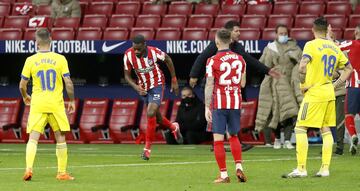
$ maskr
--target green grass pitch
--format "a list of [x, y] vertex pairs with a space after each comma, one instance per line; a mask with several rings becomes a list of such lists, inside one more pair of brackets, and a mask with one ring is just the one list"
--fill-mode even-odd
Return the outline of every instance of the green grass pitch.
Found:
[[318, 171], [321, 163], [320, 146], [313, 146], [309, 148], [308, 171], [309, 177], [301, 179], [281, 179], [281, 175], [289, 172], [296, 167], [295, 150], [263, 148], [257, 147], [243, 154], [245, 172], [248, 177], [248, 183], [237, 183], [234, 173], [234, 167], [231, 154], [227, 152], [228, 170], [232, 183], [224, 185], [215, 185], [211, 182], [218, 176], [218, 169], [212, 152], [209, 151], [210, 146], [206, 145], [194, 146], [183, 146], [155, 145], [152, 150], [152, 156], [149, 162], [140, 159], [140, 154], [144, 145], [127, 145], [123, 144], [111, 145], [69, 145], [69, 152], [68, 171], [75, 176], [76, 181], [61, 182], [55, 179], [56, 167], [55, 145], [47, 144], [39, 144], [37, 156], [35, 163], [33, 180], [29, 182], [22, 181], [25, 163], [25, 144], [0, 144], [0, 191], [114, 191], [166, 191], [193, 191], [224, 190], [279, 191], [331, 191], [360, 190], [360, 160], [359, 155], [353, 157], [347, 152], [342, 156], [333, 156], [330, 172], [330, 177], [324, 178], [311, 177]]

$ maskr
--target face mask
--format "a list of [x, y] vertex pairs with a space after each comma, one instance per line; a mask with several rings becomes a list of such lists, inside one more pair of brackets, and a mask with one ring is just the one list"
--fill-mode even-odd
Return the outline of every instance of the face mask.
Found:
[[286, 35], [281, 35], [278, 37], [278, 41], [283, 44], [287, 43], [288, 41], [288, 36]]
[[194, 98], [190, 97], [185, 97], [187, 98], [182, 99], [182, 101], [185, 105], [186, 103], [186, 106], [188, 106], [192, 105], [193, 101], [194, 103]]

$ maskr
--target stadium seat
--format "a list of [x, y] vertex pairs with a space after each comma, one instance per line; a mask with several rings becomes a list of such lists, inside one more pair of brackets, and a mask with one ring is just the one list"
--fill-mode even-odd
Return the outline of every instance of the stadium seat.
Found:
[[29, 16], [9, 16], [5, 17], [5, 18], [3, 27], [6, 28], [20, 28], [22, 29], [27, 27], [28, 25]]
[[161, 15], [161, 16], [165, 14], [167, 10], [167, 5], [165, 4], [159, 5], [161, 4], [154, 4], [150, 2], [145, 2], [142, 7], [142, 13], [140, 14], [146, 15], [144, 14], [155, 15]]
[[133, 15], [119, 15], [115, 14], [111, 16], [109, 23], [109, 27], [129, 28], [131, 28], [133, 27], [135, 22], [135, 17], [134, 19]]
[[270, 15], [268, 19], [268, 22], [267, 27], [271, 28], [275, 28], [277, 25], [282, 24], [286, 25], [289, 29], [290, 28], [293, 26], [293, 17], [289, 15]]
[[2, 28], [4, 20], [4, 17], [2, 16], [0, 16], [0, 28]]
[[145, 39], [148, 40], [153, 40], [155, 36], [155, 33], [153, 28], [133, 28], [131, 29], [130, 38], [131, 38], [137, 35], [137, 34], [141, 34], [144, 35]]
[[248, 5], [247, 8], [247, 13], [245, 14], [252, 15], [263, 15], [267, 16], [267, 15], [271, 14], [272, 9], [272, 5], [270, 4], [256, 4], [254, 5]]
[[180, 40], [181, 34], [181, 32], [179, 28], [158, 28], [156, 31], [156, 35], [155, 40]]
[[17, 98], [0, 98], [0, 142], [7, 143], [24, 143], [26, 140], [26, 133], [22, 131], [21, 127], [18, 123], [19, 116], [21, 103], [22, 103], [21, 99]]
[[53, 26], [56, 27], [64, 27], [77, 29], [79, 27], [80, 23], [80, 18], [56, 18], [54, 21], [54, 22]]
[[298, 13], [302, 14], [317, 15], [323, 15], [325, 11], [325, 4], [322, 2], [310, 2], [302, 1], [300, 5], [300, 12]]
[[109, 99], [98, 99], [92, 98], [94, 99], [84, 99], [83, 110], [80, 119], [79, 127], [80, 129], [80, 137], [83, 135], [85, 139], [85, 142], [94, 143], [114, 143], [111, 137], [109, 130], [106, 125], [106, 116], [108, 111], [109, 103]]
[[346, 28], [348, 21], [347, 17], [344, 16], [346, 15], [324, 15], [324, 16], [328, 22], [333, 28]]
[[187, 18], [185, 15], [165, 15], [162, 20], [161, 28], [162, 27], [175, 28], [181, 28], [181, 29], [185, 27], [186, 26]]
[[290, 30], [290, 34], [289, 36], [294, 39], [297, 40], [310, 40], [314, 38], [311, 28], [293, 28]]
[[[22, 9], [25, 5], [29, 6], [29, 5], [28, 1], [27, 3], [21, 2], [17, 2], [12, 4], [12, 8], [11, 15], [15, 15], [14, 16], [19, 15], [23, 15], [25, 14], [21, 14], [23, 13], [17, 9]], [[32, 16], [35, 15], [36, 9], [36, 7], [32, 5], [31, 4], [32, 8], [24, 15]]]
[[261, 29], [265, 27], [266, 25], [266, 17], [263, 15], [244, 15], [241, 22], [241, 28], [261, 28]]
[[194, 14], [203, 14], [215, 16], [218, 14], [219, 9], [219, 5], [217, 4], [201, 4], [203, 3], [195, 5], [195, 10]]
[[81, 17], [83, 17], [87, 11], [88, 6], [88, 2], [79, 2], [81, 10]]
[[349, 18], [349, 23], [348, 27], [353, 28], [354, 28], [359, 25], [360, 25], [360, 14], [358, 15], [350, 15]]
[[6, 3], [0, 2], [0, 16], [7, 16], [11, 13], [10, 12], [11, 7], [9, 3]]
[[271, 41], [276, 39], [276, 33], [275, 28], [265, 28], [262, 33], [262, 38], [260, 39], [265, 40], [271, 40]]
[[355, 36], [354, 37], [355, 28], [348, 28], [344, 30], [344, 32], [343, 39], [346, 40], [354, 40]]
[[298, 6], [297, 2], [275, 2], [274, 7], [273, 14], [277, 14], [290, 15], [296, 15], [298, 10]]
[[240, 120], [240, 124], [242, 131], [239, 135], [241, 138], [242, 142], [246, 143], [247, 144], [262, 144], [265, 142], [264, 141], [255, 136], [254, 127], [255, 127], [255, 123], [257, 108], [257, 102], [255, 99], [254, 101], [242, 102], [241, 116]]
[[116, 99], [113, 101], [112, 112], [110, 117], [109, 126], [110, 132], [113, 136], [115, 142], [128, 143], [134, 143], [138, 134], [139, 134], [139, 129], [137, 125], [136, 127], [137, 110], [138, 106], [138, 100], [136, 99]]
[[75, 34], [74, 29], [72, 28], [52, 28], [51, 31], [51, 36], [53, 40], [74, 40]]
[[240, 31], [240, 40], [256, 40], [260, 39], [260, 34], [261, 34], [259, 29], [255, 28], [241, 28]]
[[327, 3], [326, 15], [327, 14], [331, 14], [346, 15], [350, 15], [352, 11], [351, 6], [349, 2], [333, 1], [332, 3], [331, 1]]
[[36, 28], [26, 28], [24, 34], [23, 40], [35, 40], [35, 36]]
[[217, 17], [215, 19], [214, 26], [212, 27], [217, 28], [219, 28], [224, 27], [225, 23], [229, 22], [227, 21], [235, 20], [239, 22], [239, 20], [240, 20], [238, 15], [217, 15]]
[[103, 39], [104, 40], [127, 40], [129, 35], [129, 32], [127, 28], [113, 28], [109, 27], [104, 30]]
[[[68, 118], [71, 130], [69, 130], [71, 131], [65, 134], [67, 143], [82, 143], [86, 142], [84, 140], [80, 140], [80, 134], [78, 122], [78, 118], [80, 101], [78, 98], [75, 98], [75, 111], [72, 113], [66, 112], [66, 114]], [[64, 100], [65, 108], [67, 108], [69, 103], [69, 99], [66, 99]]]
[[206, 29], [204, 28], [186, 28], [183, 30], [183, 34], [182, 39], [185, 40], [206, 40], [208, 37], [208, 33]]
[[113, 3], [111, 2], [94, 2], [90, 4], [89, 5], [86, 13], [89, 14], [96, 14], [109, 16], [113, 13]]
[[318, 17], [315, 15], [296, 15], [295, 18], [295, 22], [294, 27], [299, 28], [311, 28], [313, 25], [314, 20]]
[[353, 13], [356, 14], [360, 14], [360, 4], [358, 4], [355, 9]]
[[49, 5], [40, 5], [37, 7], [36, 14], [39, 15], [51, 15], [51, 6]]
[[151, 27], [156, 28], [160, 26], [161, 18], [159, 15], [138, 15], [138, 18], [137, 16], [135, 27]]
[[105, 28], [107, 25], [108, 20], [106, 16], [104, 15], [85, 15], [83, 21], [82, 27], [98, 27]]
[[192, 12], [192, 4], [188, 2], [184, 1], [172, 1], [169, 6], [169, 10], [168, 14], [179, 15], [190, 15]]
[[210, 15], [191, 15], [189, 18], [188, 24], [187, 27], [192, 28], [207, 28], [205, 29], [211, 28], [211, 27], [213, 24], [213, 17]]
[[335, 39], [343, 39], [343, 29], [341, 28], [332, 28], [332, 30], [335, 35]]
[[107, 2], [118, 3], [118, 0], [91, 0], [91, 2]]
[[21, 40], [22, 38], [22, 34], [23, 36], [21, 29], [17, 28], [3, 28], [1, 29], [0, 30], [0, 40]]
[[181, 99], [177, 99], [173, 100], [173, 106], [171, 112], [170, 120], [171, 122], [175, 122], [176, 120], [177, 115], [179, 107], [181, 103]]
[[221, 11], [220, 9], [220, 14], [224, 14], [237, 15], [241, 16], [245, 14], [246, 6], [246, 4], [237, 4], [233, 5], [230, 5], [222, 6]]
[[76, 39], [79, 40], [101, 40], [102, 38], [102, 32], [101, 28], [93, 28], [95, 27], [87, 28], [82, 27], [78, 29], [78, 31]]
[[212, 28], [209, 30], [208, 39], [209, 40], [210, 40], [214, 41], [215, 39], [216, 32], [220, 29], [218, 28]]
[[122, 14], [133, 15], [137, 16], [138, 15], [140, 11], [141, 5], [139, 2], [133, 1], [129, 1], [131, 2], [120, 2], [116, 5], [116, 9], [115, 14]]

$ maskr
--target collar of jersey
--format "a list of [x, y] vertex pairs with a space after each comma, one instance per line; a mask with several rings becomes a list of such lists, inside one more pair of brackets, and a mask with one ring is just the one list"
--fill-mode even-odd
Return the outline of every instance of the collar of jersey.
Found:
[[226, 52], [231, 50], [229, 49], [226, 49], [222, 50], [218, 50], [218, 52]]
[[52, 52], [50, 50], [44, 51], [40, 51], [40, 50], [37, 52], [41, 53], [45, 53]]

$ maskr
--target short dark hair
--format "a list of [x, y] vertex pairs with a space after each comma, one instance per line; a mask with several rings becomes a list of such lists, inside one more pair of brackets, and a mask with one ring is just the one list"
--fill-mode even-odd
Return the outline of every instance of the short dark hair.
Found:
[[240, 27], [240, 23], [238, 21], [234, 20], [229, 20], [231, 21], [226, 22], [224, 26], [225, 29], [229, 30], [233, 30], [233, 29], [235, 26]]
[[328, 33], [327, 32], [328, 24], [327, 20], [323, 17], [318, 17], [313, 23], [313, 27], [316, 32]]
[[138, 44], [143, 43], [141, 44], [145, 43], [145, 37], [143, 35], [139, 34], [137, 35], [135, 35], [132, 40], [134, 44]]
[[287, 25], [283, 24], [278, 24], [275, 29], [276, 34], [277, 33], [279, 28], [286, 28], [288, 31], [288, 29]]
[[41, 28], [37, 29], [35, 33], [36, 39], [37, 40], [41, 43], [50, 43], [51, 41], [50, 37], [50, 33], [48, 29], [46, 28]]
[[216, 36], [218, 39], [219, 40], [223, 43], [227, 44], [231, 43], [231, 32], [228, 30], [224, 28], [221, 29], [220, 29], [216, 32]]

